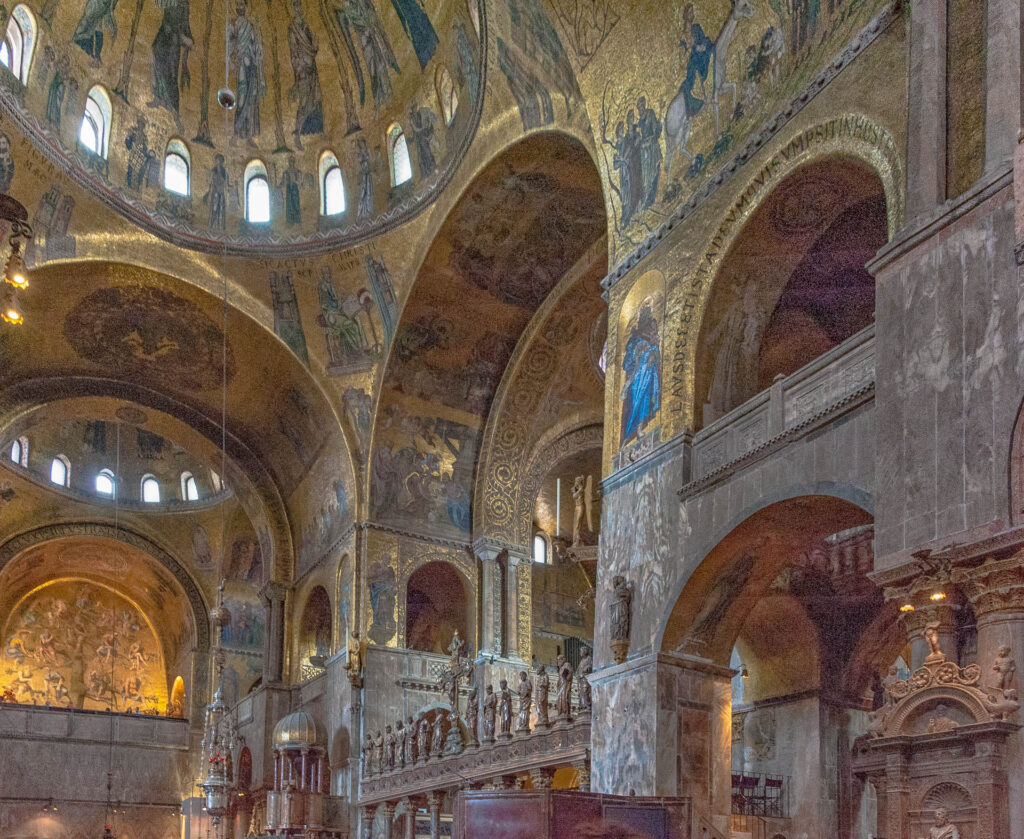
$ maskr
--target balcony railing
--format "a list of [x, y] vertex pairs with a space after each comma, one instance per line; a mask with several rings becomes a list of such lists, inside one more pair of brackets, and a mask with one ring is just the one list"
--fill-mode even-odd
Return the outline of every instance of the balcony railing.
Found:
[[770, 388], [753, 397], [695, 434], [691, 452], [691, 473], [680, 493], [684, 498], [727, 476], [747, 463], [767, 455], [791, 439], [826, 423], [869, 398], [873, 392], [875, 372], [874, 329], [872, 324], [787, 377], [778, 378]]

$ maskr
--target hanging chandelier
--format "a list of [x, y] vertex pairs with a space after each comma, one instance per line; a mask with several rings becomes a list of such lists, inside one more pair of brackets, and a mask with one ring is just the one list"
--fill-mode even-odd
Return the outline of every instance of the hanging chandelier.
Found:
[[0, 220], [8, 222], [11, 230], [9, 242], [11, 250], [6, 263], [2, 288], [0, 288], [0, 319], [9, 324], [20, 325], [24, 319], [19, 299], [19, 292], [29, 286], [22, 250], [23, 241], [32, 238], [32, 229], [28, 222], [28, 212], [22, 204], [7, 194], [0, 193]]
[[220, 644], [221, 631], [231, 620], [230, 613], [223, 603], [223, 586], [216, 606], [209, 613], [217, 635], [217, 643], [214, 653], [214, 663], [217, 673], [217, 685], [212, 702], [207, 706], [202, 745], [206, 776], [200, 785], [204, 791], [207, 812], [214, 826], [218, 825], [223, 817], [229, 813], [233, 790], [228, 770], [229, 754], [235, 746], [235, 732], [223, 694], [224, 652]]

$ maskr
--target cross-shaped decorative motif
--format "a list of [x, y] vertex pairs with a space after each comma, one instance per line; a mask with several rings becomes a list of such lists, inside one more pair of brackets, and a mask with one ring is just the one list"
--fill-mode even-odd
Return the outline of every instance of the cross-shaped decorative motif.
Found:
[[464, 657], [465, 643], [459, 636], [458, 630], [456, 630], [448, 647], [449, 657], [449, 664], [442, 667], [439, 682], [442, 692], [447, 694], [453, 713], [457, 716], [459, 715], [458, 692], [460, 682], [463, 678], [468, 679], [473, 675], [474, 665], [472, 660]]

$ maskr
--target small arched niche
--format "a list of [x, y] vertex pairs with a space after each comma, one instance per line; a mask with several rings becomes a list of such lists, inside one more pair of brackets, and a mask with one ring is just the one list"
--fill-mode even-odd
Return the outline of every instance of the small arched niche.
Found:
[[302, 613], [299, 628], [299, 658], [302, 678], [309, 678], [322, 672], [326, 660], [331, 654], [332, 624], [332, 611], [329, 597], [325, 589], [318, 585], [311, 590]]
[[412, 574], [407, 585], [406, 630], [406, 646], [411, 649], [429, 652], [444, 653], [456, 629], [464, 640], [469, 638], [467, 616], [467, 600], [466, 587], [460, 575], [452, 565], [442, 561], [428, 562]]

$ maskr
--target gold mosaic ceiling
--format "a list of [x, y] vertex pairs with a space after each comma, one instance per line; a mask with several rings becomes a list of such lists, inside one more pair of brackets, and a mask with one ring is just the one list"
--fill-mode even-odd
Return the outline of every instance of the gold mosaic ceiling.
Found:
[[[429, 204], [446, 184], [468, 146], [479, 121], [484, 62], [481, 11], [475, 4], [440, 0], [156, 0], [95, 0], [61, 5], [54, 0], [26, 0], [37, 30], [25, 84], [4, 73], [3, 105], [50, 159], [108, 204], [145, 229], [181, 245], [200, 250], [268, 253], [327, 250], [364, 240], [407, 219]], [[79, 141], [82, 117], [94, 86], [101, 86], [110, 110], [106, 156], [94, 154]], [[271, 193], [271, 223], [251, 224], [245, 220], [245, 173], [264, 168]], [[324, 214], [320, 182], [334, 155], [344, 182], [345, 210], [338, 214]], [[388, 135], [400, 125], [409, 148], [412, 179], [393, 187]], [[189, 194], [182, 197], [164, 187], [164, 157], [169, 151], [182, 151], [189, 165]], [[237, 102], [232, 112], [217, 104], [220, 88], [231, 88]]]

